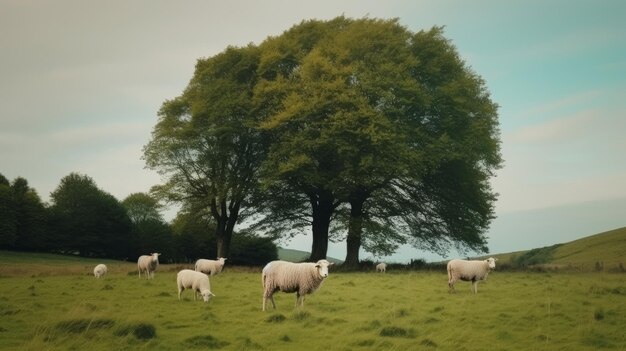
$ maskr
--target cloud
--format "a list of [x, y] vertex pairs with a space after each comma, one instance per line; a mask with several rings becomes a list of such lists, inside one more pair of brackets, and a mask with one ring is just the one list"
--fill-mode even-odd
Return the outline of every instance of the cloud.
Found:
[[597, 106], [596, 101], [586, 109], [573, 108], [574, 112], [569, 112], [571, 106], [578, 99], [572, 98], [560, 100], [532, 108], [537, 111], [543, 111], [552, 117], [534, 124], [517, 128], [502, 134], [502, 152], [505, 164], [491, 184], [500, 195], [497, 205], [498, 211], [505, 212], [546, 207], [626, 196], [626, 140], [623, 136], [626, 126], [626, 106]]
[[552, 144], [582, 137], [592, 128], [602, 122], [602, 118], [597, 110], [585, 110], [563, 118], [553, 119], [541, 124], [521, 128], [511, 133], [508, 138], [508, 142], [517, 143], [540, 144], [547, 143]]

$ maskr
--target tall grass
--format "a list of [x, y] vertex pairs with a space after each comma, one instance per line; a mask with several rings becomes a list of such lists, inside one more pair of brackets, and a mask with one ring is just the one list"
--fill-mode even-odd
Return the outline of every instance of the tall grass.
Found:
[[152, 280], [139, 279], [125, 266], [111, 271], [104, 279], [95, 279], [87, 268], [84, 272], [42, 276], [28, 272], [23, 275], [0, 278], [0, 349], [5, 350], [174, 350], [216, 349], [231, 350], [369, 350], [374, 349], [397, 350], [589, 350], [626, 348], [626, 281], [621, 274], [547, 274], [493, 271], [487, 283], [480, 283], [478, 295], [470, 294], [470, 283], [460, 283], [455, 294], [448, 294], [445, 272], [332, 273], [318, 292], [307, 297], [303, 308], [295, 309], [295, 295], [279, 293], [275, 295], [277, 310], [261, 311], [261, 287], [260, 270], [229, 268], [210, 280], [215, 296], [209, 304], [193, 300], [192, 294], [183, 294], [183, 301], [178, 301], [175, 280], [177, 266], [163, 265]]

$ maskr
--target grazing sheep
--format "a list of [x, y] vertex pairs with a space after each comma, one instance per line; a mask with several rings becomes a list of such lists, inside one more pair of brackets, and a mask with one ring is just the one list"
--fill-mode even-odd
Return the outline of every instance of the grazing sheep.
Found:
[[107, 273], [108, 270], [106, 265], [104, 264], [98, 264], [94, 269], [94, 276], [97, 278], [99, 278], [103, 276]]
[[378, 272], [385, 273], [386, 271], [387, 264], [385, 263], [379, 263], [376, 267], [376, 271]]
[[141, 271], [145, 271], [146, 278], [149, 279], [154, 278], [154, 273], [157, 268], [159, 263], [158, 260], [158, 256], [162, 254], [159, 253], [153, 253], [150, 255], [143, 255], [138, 258], [138, 263], [139, 279], [141, 276]]
[[269, 298], [275, 310], [276, 309], [275, 302], [272, 295], [277, 291], [289, 293], [296, 292], [296, 307], [303, 305], [305, 295], [310, 294], [320, 287], [325, 278], [328, 276], [328, 267], [334, 264], [326, 260], [320, 260], [315, 263], [294, 263], [283, 261], [273, 261], [269, 263], [263, 268], [262, 275], [262, 281], [264, 290], [262, 310], [265, 311], [266, 302]]
[[457, 280], [470, 281], [472, 282], [472, 291], [477, 294], [477, 283], [481, 280], [486, 280], [488, 274], [491, 269], [495, 269], [495, 261], [498, 259], [490, 258], [484, 261], [474, 260], [468, 261], [455, 259], [448, 262], [447, 267], [449, 292], [456, 292], [454, 288], [454, 284]]
[[221, 272], [224, 266], [226, 258], [218, 258], [218, 260], [198, 259], [195, 264], [195, 271], [204, 273], [211, 276], [216, 275]]
[[205, 274], [188, 269], [185, 269], [180, 271], [177, 275], [178, 296], [180, 301], [181, 297], [182, 291], [186, 289], [190, 289], [194, 290], [194, 301], [197, 300], [197, 294], [202, 295], [204, 302], [209, 302], [210, 296], [215, 296], [210, 290], [210, 284], [209, 277]]

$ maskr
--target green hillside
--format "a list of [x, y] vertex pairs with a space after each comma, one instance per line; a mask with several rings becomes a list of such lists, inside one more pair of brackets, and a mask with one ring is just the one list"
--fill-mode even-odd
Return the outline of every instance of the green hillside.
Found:
[[596, 262], [603, 262], [606, 268], [617, 266], [621, 263], [626, 265], [626, 227], [621, 228], [594, 235], [570, 242], [557, 248], [554, 253], [552, 263], [562, 264], [583, 265], [595, 265]]
[[626, 265], [626, 227], [621, 228], [597, 234], [566, 243], [531, 250], [492, 255], [499, 259], [501, 263], [515, 265], [542, 266], [548, 268], [566, 268], [585, 271], [597, 270], [614, 271], [622, 271]]

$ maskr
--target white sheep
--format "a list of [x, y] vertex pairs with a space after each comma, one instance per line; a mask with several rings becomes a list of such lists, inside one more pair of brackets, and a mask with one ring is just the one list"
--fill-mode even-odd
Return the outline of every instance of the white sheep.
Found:
[[280, 291], [288, 293], [296, 292], [296, 307], [303, 306], [305, 295], [312, 293], [320, 287], [324, 279], [328, 277], [328, 267], [334, 264], [326, 260], [320, 260], [315, 263], [295, 263], [283, 261], [273, 261], [269, 263], [263, 268], [262, 275], [262, 281], [264, 290], [262, 310], [265, 311], [266, 302], [269, 298], [275, 310], [276, 307], [273, 295], [276, 291]]
[[153, 253], [150, 255], [143, 255], [138, 258], [138, 263], [139, 279], [141, 276], [141, 271], [145, 271], [146, 278], [149, 279], [154, 278], [154, 273], [157, 268], [159, 264], [158, 257], [162, 254], [158, 253]]
[[226, 258], [218, 258], [218, 260], [198, 259], [195, 264], [195, 271], [204, 273], [211, 276], [215, 275], [221, 272], [224, 266]]
[[376, 271], [378, 272], [385, 273], [386, 271], [387, 264], [383, 262], [384, 263], [379, 263], [376, 267]]
[[103, 276], [107, 273], [108, 270], [106, 265], [104, 264], [98, 264], [94, 269], [94, 276], [97, 278], [99, 278]]
[[470, 281], [472, 282], [472, 291], [477, 294], [477, 283], [481, 280], [486, 280], [491, 269], [495, 269], [495, 263], [496, 259], [490, 257], [486, 260], [482, 261], [476, 260], [461, 260], [455, 259], [448, 262], [447, 267], [449, 292], [455, 292], [454, 285], [457, 280]]
[[186, 289], [192, 289], [194, 292], [194, 301], [197, 300], [197, 294], [202, 295], [204, 302], [209, 302], [210, 296], [215, 296], [211, 291], [209, 278], [206, 274], [188, 269], [182, 269], [177, 275], [178, 296], [180, 301], [181, 297], [182, 291]]

